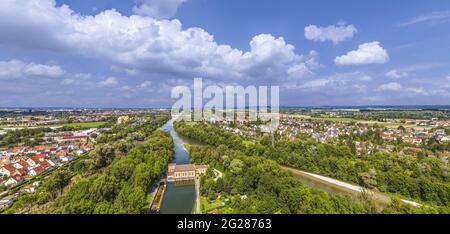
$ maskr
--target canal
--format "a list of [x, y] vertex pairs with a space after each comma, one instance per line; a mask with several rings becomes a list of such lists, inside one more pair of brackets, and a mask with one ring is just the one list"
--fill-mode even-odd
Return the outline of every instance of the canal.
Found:
[[[195, 186], [194, 181], [186, 181], [182, 182], [169, 182], [162, 202], [160, 212], [163, 214], [191, 214], [194, 207], [195, 199]], [[339, 180], [337, 184], [317, 177], [309, 175], [305, 172], [286, 167], [281, 167], [284, 169], [292, 172], [294, 176], [307, 186], [313, 188], [333, 194], [346, 194], [356, 198], [360, 197], [360, 191], [356, 191], [359, 189], [348, 189], [353, 186]], [[173, 126], [173, 120], [170, 120], [161, 128], [165, 131], [169, 133], [173, 139], [174, 145], [174, 154], [175, 152], [173, 163], [182, 164], [189, 164], [190, 155], [184, 146], [185, 144], [196, 145], [204, 145], [204, 144], [182, 136], [178, 135]], [[383, 193], [372, 191], [371, 195], [378, 208], [384, 207], [390, 203], [390, 197]], [[410, 201], [404, 200], [406, 202]]]
[[281, 166], [282, 169], [289, 171], [293, 174], [293, 176], [305, 185], [312, 188], [326, 192], [332, 194], [350, 195], [352, 197], [356, 199], [361, 198], [361, 194], [363, 191], [367, 193], [370, 198], [374, 201], [377, 208], [381, 211], [385, 207], [390, 204], [391, 200], [389, 196], [383, 193], [377, 191], [371, 190], [367, 190], [357, 185], [354, 185], [346, 182], [323, 176], [311, 173], [288, 167]]
[[[165, 214], [191, 214], [194, 206], [195, 200], [195, 186], [194, 181], [184, 181], [182, 182], [168, 182], [167, 186], [160, 209], [160, 213]], [[162, 129], [170, 134], [173, 140], [174, 144], [174, 158], [173, 163], [182, 164], [188, 164], [189, 162], [190, 156], [188, 152], [184, 147], [184, 144], [197, 144], [197, 142], [191, 140], [178, 135], [173, 126], [173, 120], [169, 120], [166, 124], [162, 126]]]

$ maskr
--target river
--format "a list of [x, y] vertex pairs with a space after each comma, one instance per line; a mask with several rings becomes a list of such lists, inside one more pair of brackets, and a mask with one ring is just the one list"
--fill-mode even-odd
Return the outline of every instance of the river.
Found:
[[349, 195], [354, 198], [360, 198], [363, 191], [374, 201], [377, 208], [380, 211], [390, 203], [391, 201], [390, 197], [383, 193], [371, 190], [367, 190], [359, 186], [331, 178], [311, 173], [288, 167], [281, 166], [282, 169], [289, 171], [293, 174], [293, 176], [303, 183], [305, 185], [312, 188], [326, 192], [332, 194], [336, 194]]
[[[368, 190], [360, 186], [356, 185], [332, 178], [296, 169], [288, 167], [281, 166], [282, 169], [289, 171], [299, 180], [304, 184], [310, 187], [330, 193], [335, 194], [345, 194], [357, 198], [361, 197], [361, 193], [366, 193], [374, 202], [379, 211], [382, 211], [382, 209], [391, 203], [391, 197], [387, 194], [378, 191], [372, 190]], [[403, 199], [399, 199], [404, 203], [417, 207], [423, 206], [421, 204], [414, 201]]]
[[[169, 182], [162, 202], [160, 212], [163, 214], [191, 214], [195, 201], [195, 186], [194, 181], [189, 181], [187, 182]], [[292, 172], [294, 176], [307, 186], [333, 194], [346, 194], [355, 197], [359, 197], [362, 190], [362, 188], [358, 186], [334, 179], [286, 167], [281, 167], [284, 169]], [[169, 133], [173, 139], [175, 153], [173, 162], [179, 164], [189, 164], [190, 155], [184, 147], [185, 144], [198, 145], [204, 145], [203, 144], [188, 138], [178, 135], [173, 126], [173, 120], [170, 120], [161, 128], [165, 131]], [[387, 195], [376, 191], [372, 191], [369, 193], [379, 208], [383, 207], [390, 203], [390, 197]], [[401, 200], [404, 202], [418, 207], [420, 204], [407, 200]]]
[[[195, 198], [195, 186], [194, 181], [184, 181], [182, 182], [169, 182], [166, 189], [160, 209], [160, 213], [165, 214], [191, 214], [194, 206]], [[188, 139], [177, 134], [173, 126], [173, 120], [169, 120], [166, 124], [162, 126], [162, 129], [170, 134], [173, 140], [174, 144], [174, 158], [173, 163], [182, 164], [188, 164], [189, 162], [190, 156], [188, 152], [184, 147], [184, 144], [198, 144], [198, 142]]]

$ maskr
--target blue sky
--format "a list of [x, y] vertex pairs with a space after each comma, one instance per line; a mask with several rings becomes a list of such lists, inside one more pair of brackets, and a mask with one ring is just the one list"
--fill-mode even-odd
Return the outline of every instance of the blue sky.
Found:
[[0, 11], [0, 106], [117, 107], [169, 107], [175, 100], [170, 98], [171, 88], [177, 85], [191, 85], [193, 77], [202, 77], [206, 84], [275, 85], [280, 85], [280, 101], [282, 105], [405, 105], [450, 104], [450, 1], [367, 1], [345, 0], [336, 1], [258, 0], [69, 0], [3, 0]]

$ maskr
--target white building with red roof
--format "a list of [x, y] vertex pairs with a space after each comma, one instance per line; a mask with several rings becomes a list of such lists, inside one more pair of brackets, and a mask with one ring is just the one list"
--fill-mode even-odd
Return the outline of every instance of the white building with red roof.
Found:
[[190, 180], [195, 179], [198, 175], [206, 173], [207, 168], [210, 166], [206, 165], [184, 164], [179, 165], [174, 163], [170, 163], [168, 166], [167, 177], [168, 181], [186, 180]]
[[23, 178], [19, 175], [15, 175], [15, 176], [9, 178], [4, 184], [6, 186], [15, 185], [21, 182], [22, 180], [23, 182]]
[[16, 168], [11, 164], [7, 164], [3, 166], [0, 169], [0, 174], [3, 175], [10, 176], [15, 172]]

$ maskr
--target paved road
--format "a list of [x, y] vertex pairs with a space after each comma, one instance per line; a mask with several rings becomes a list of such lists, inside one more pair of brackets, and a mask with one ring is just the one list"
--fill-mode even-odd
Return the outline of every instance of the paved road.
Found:
[[196, 199], [196, 210], [195, 214], [201, 214], [200, 203], [200, 197], [199, 186], [200, 186], [198, 178], [195, 178], [195, 183]]

